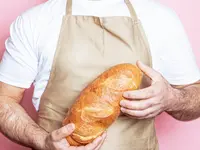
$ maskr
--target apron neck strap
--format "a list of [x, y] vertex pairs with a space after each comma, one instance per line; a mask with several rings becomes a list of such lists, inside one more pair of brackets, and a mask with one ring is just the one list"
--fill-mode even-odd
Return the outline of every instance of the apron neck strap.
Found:
[[[130, 13], [133, 20], [137, 20], [137, 16], [135, 11], [130, 1], [131, 0], [124, 0], [128, 8]], [[72, 15], [72, 0], [67, 0], [66, 14], [68, 15]]]
[[133, 20], [137, 20], [137, 18], [138, 20], [137, 15], [130, 1], [131, 0], [124, 0], [129, 10], [131, 16]]
[[72, 15], [72, 0], [67, 0], [66, 13], [66, 15]]

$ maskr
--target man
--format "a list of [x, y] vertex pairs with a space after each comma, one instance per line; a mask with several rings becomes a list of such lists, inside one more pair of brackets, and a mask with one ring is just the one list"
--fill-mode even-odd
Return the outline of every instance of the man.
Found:
[[[36, 149], [43, 150], [96, 150], [101, 148], [104, 144], [106, 136], [104, 134], [88, 145], [79, 147], [71, 147], [64, 138], [73, 132], [75, 127], [71, 124], [58, 128], [53, 128], [50, 132], [51, 123], [45, 124], [44, 116], [49, 120], [49, 114], [45, 116], [46, 109], [56, 106], [60, 103], [59, 98], [63, 96], [62, 87], [67, 96], [71, 96], [68, 92], [73, 88], [80, 93], [79, 83], [83, 88], [90, 79], [85, 83], [86, 77], [92, 75], [87, 72], [92, 71], [96, 69], [95, 76], [99, 73], [106, 69], [95, 67], [91, 70], [85, 67], [86, 73], [85, 79], [78, 69], [81, 65], [86, 65], [87, 60], [93, 58], [87, 56], [92, 53], [85, 47], [90, 46], [90, 42], [84, 45], [84, 40], [88, 37], [78, 39], [78, 35], [100, 35], [104, 32], [97, 33], [96, 25], [92, 24], [90, 30], [81, 30], [82, 24], [88, 17], [73, 22], [73, 16], [96, 16], [100, 17], [121, 16], [128, 16], [121, 19], [126, 23], [129, 21], [126, 17], [138, 18], [140, 19], [149, 43], [152, 60], [152, 68], [150, 61], [144, 63], [150, 55], [145, 51], [146, 56], [142, 57], [137, 63], [138, 66], [151, 81], [149, 86], [135, 91], [128, 91], [124, 93], [125, 100], [120, 101], [121, 111], [128, 116], [124, 121], [129, 122], [134, 121], [133, 125], [138, 132], [134, 132], [132, 136], [128, 136], [126, 140], [124, 138], [132, 127], [127, 127], [127, 124], [120, 123], [119, 128], [115, 127], [111, 128], [113, 134], [119, 130], [124, 126], [123, 132], [115, 137], [108, 133], [108, 143], [114, 139], [113, 143], [110, 143], [110, 149], [117, 147], [123, 149], [149, 149], [152, 145], [152, 149], [158, 149], [156, 142], [156, 138], [150, 143], [144, 143], [149, 140], [149, 136], [155, 136], [152, 124], [152, 118], [165, 111], [178, 120], [187, 121], [197, 119], [200, 115], [200, 86], [199, 84], [200, 74], [193, 55], [192, 50], [182, 25], [179, 19], [173, 11], [151, 0], [132, 0], [130, 5], [127, 1], [119, 0], [102, 0], [98, 1], [80, 0], [73, 0], [72, 8], [69, 1], [67, 12], [67, 17], [63, 18], [66, 11], [66, 0], [50, 0], [45, 3], [28, 10], [16, 19], [11, 26], [10, 32], [10, 36], [6, 42], [6, 50], [0, 66], [0, 128], [2, 133], [12, 140], [23, 145]], [[35, 87], [32, 101], [36, 109], [40, 114], [39, 126], [33, 121], [19, 104], [23, 96], [25, 89], [29, 88], [33, 82]], [[120, 43], [126, 55], [120, 52], [120, 47], [108, 60], [116, 60], [133, 53], [124, 50], [129, 50], [132, 48], [122, 46], [129, 39], [121, 39], [110, 46], [112, 47]], [[53, 59], [55, 54], [57, 58], [56, 48], [70, 46], [72, 48], [79, 47], [79, 54], [72, 51], [64, 51], [69, 49], [64, 47], [59, 55], [59, 59]], [[101, 27], [107, 27], [109, 20], [100, 18], [95, 23]], [[111, 25], [112, 28], [109, 31], [116, 28], [122, 37], [127, 28], [119, 29], [120, 24]], [[75, 74], [76, 78], [68, 87], [60, 82], [68, 83], [72, 81], [65, 77], [71, 76]], [[139, 57], [142, 45], [148, 47], [148, 44], [145, 44], [138, 40], [140, 48], [136, 49]], [[89, 61], [89, 65], [101, 62], [99, 58], [95, 56], [94, 61]], [[56, 72], [64, 73], [66, 68], [72, 72], [63, 76]], [[136, 35], [133, 41], [137, 43], [137, 37], [142, 38], [142, 33], [138, 36]], [[126, 26], [128, 27], [132, 38], [132, 26]], [[137, 17], [133, 11], [131, 5], [136, 9]], [[134, 27], [134, 32], [143, 30]], [[142, 138], [149, 133], [148, 140]], [[63, 37], [72, 39], [62, 41]], [[52, 94], [56, 100], [51, 102]], [[93, 43], [100, 40], [99, 36], [94, 36], [98, 38]], [[68, 23], [74, 23], [71, 27]], [[72, 36], [64, 36], [72, 33]], [[82, 44], [76, 44], [78, 40]], [[130, 143], [124, 143], [129, 140], [130, 138]], [[95, 46], [99, 48], [98, 42]], [[127, 9], [125, 2], [126, 2], [129, 9]], [[103, 149], [108, 150], [108, 148], [102, 147]], [[106, 53], [101, 53], [103, 57]], [[120, 141], [124, 142], [120, 146]], [[72, 37], [76, 36], [75, 41]], [[105, 42], [110, 39], [104, 39]], [[136, 135], [138, 139], [143, 139], [137, 141]], [[81, 33], [76, 30], [80, 29]], [[53, 72], [50, 76], [50, 71]], [[81, 51], [83, 47], [84, 52]], [[55, 88], [59, 89], [57, 92]], [[54, 123], [52, 120], [52, 127]]]

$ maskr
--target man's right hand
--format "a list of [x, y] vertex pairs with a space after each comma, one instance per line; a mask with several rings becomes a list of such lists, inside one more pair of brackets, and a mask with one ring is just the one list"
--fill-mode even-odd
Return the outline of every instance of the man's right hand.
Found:
[[47, 137], [45, 143], [45, 150], [99, 150], [105, 139], [106, 135], [106, 133], [105, 133], [101, 136], [96, 139], [91, 143], [85, 146], [76, 147], [74, 146], [70, 146], [66, 139], [66, 137], [70, 135], [74, 130], [75, 128], [74, 124], [69, 124], [59, 129], [54, 131], [50, 134]]

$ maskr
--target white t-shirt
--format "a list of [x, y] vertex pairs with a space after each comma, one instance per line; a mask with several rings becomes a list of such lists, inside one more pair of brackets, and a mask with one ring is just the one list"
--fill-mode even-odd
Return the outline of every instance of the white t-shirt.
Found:
[[[56, 48], [62, 20], [62, 18], [66, 11], [66, 0], [50, 0], [25, 12], [16, 19], [12, 24], [10, 30], [10, 36], [6, 42], [6, 51], [0, 65], [0, 81], [4, 82], [11, 85], [25, 88], [29, 88], [32, 83], [34, 83], [33, 103], [37, 111], [40, 103], [40, 98], [47, 84], [49, 77], [54, 55]], [[153, 62], [153, 68], [158, 71], [172, 84], [180, 85], [192, 83], [200, 79], [200, 74], [189, 41], [182, 25], [177, 15], [170, 9], [152, 0], [131, 0], [132, 3], [142, 23], [150, 45]], [[79, 15], [108, 16], [130, 16], [129, 12], [123, 0], [73, 0], [73, 15]]]

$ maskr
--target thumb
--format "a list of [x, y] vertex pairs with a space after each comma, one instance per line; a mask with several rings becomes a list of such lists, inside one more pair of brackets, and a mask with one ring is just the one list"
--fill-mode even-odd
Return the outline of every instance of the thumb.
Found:
[[71, 135], [75, 128], [75, 125], [73, 124], [69, 124], [57, 130], [53, 131], [51, 136], [52, 136], [53, 141], [58, 141], [63, 139], [70, 135]]
[[154, 70], [150, 67], [144, 64], [140, 61], [136, 61], [138, 62], [136, 63], [139, 69], [141, 69], [141, 71], [153, 81], [158, 81], [162, 79], [162, 78], [161, 74]]

